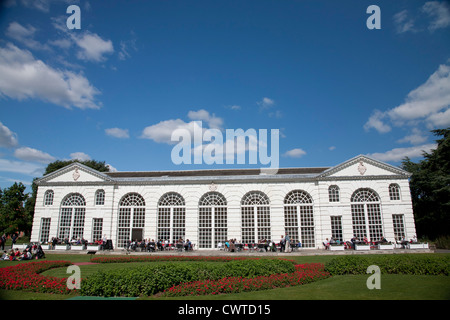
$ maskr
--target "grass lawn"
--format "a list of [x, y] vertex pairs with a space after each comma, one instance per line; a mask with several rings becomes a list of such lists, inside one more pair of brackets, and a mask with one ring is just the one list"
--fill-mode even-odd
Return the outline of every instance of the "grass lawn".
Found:
[[[366, 285], [369, 275], [353, 275], [337, 276], [305, 285], [286, 288], [226, 295], [193, 297], [183, 297], [178, 300], [429, 300], [450, 300], [450, 276], [427, 276], [393, 275], [381, 274], [381, 290], [369, 290]], [[76, 296], [74, 295], [43, 294], [6, 290], [0, 290], [0, 299], [11, 300], [62, 300]], [[111, 269], [142, 264], [138, 263], [116, 264], [107, 264], [85, 265], [80, 266], [82, 278], [101, 269]], [[74, 262], [89, 262], [90, 256], [78, 254], [73, 255], [65, 254], [47, 254], [46, 260], [64, 260]], [[316, 256], [296, 256], [288, 257], [299, 263], [316, 262], [325, 263], [336, 257], [320, 255]], [[46, 275], [65, 277], [69, 276], [64, 268], [45, 271]], [[1, 267], [24, 262], [0, 262]], [[162, 300], [162, 298], [148, 297], [139, 297], [143, 300]]]

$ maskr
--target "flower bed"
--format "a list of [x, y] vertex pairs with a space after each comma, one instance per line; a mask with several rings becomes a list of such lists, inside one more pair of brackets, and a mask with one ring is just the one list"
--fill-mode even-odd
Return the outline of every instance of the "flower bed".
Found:
[[232, 277], [225, 278], [218, 280], [207, 280], [184, 283], [177, 285], [165, 290], [162, 294], [162, 296], [172, 297], [194, 295], [211, 295], [254, 291], [294, 286], [309, 283], [330, 277], [329, 273], [324, 271], [324, 265], [317, 263], [295, 265], [296, 271], [292, 273], [275, 274], [268, 276], [260, 276], [252, 278]]
[[39, 273], [49, 269], [62, 267], [70, 265], [72, 264], [67, 261], [40, 261], [38, 262], [33, 262], [20, 264], [3, 268], [0, 268], [0, 289], [13, 290], [21, 290], [44, 293], [51, 293], [66, 294], [72, 292], [67, 287], [67, 278], [60, 278], [40, 275]]

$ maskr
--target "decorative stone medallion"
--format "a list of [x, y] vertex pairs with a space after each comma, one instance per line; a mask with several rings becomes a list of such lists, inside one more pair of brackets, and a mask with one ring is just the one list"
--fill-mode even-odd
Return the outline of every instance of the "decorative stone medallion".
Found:
[[74, 181], [77, 181], [80, 176], [80, 173], [78, 172], [78, 168], [75, 168], [75, 172], [74, 170], [73, 177]]
[[364, 165], [363, 161], [360, 161], [358, 168], [359, 173], [362, 175], [364, 175], [364, 173], [365, 173], [367, 169]]
[[217, 186], [212, 182], [209, 187], [209, 190], [212, 191], [216, 191], [217, 190]]

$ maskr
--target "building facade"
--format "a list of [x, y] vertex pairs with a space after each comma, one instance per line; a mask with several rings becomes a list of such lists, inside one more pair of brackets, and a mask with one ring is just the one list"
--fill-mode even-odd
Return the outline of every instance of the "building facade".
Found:
[[231, 238], [243, 243], [255, 243], [263, 239], [277, 241], [287, 232], [295, 242], [300, 242], [303, 248], [323, 248], [322, 244], [325, 239], [333, 237], [345, 242], [355, 236], [361, 239], [366, 237], [371, 241], [377, 241], [383, 236], [389, 241], [413, 238], [416, 234], [409, 185], [409, 173], [397, 167], [360, 155], [336, 166], [324, 168], [282, 168], [275, 174], [267, 174], [257, 169], [240, 169], [146, 172], [114, 172], [102, 173], [78, 163], [73, 164], [47, 175], [37, 181], [38, 188], [31, 240], [45, 243], [55, 237], [62, 239], [84, 238], [90, 242], [106, 237], [111, 240], [115, 248], [121, 248], [129, 240], [153, 239], [173, 242], [180, 238], [189, 239], [199, 249], [214, 249], [221, 242]]

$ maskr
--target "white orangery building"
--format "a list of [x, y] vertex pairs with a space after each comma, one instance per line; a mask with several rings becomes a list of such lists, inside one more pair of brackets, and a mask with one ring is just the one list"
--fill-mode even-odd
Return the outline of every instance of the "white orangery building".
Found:
[[121, 248], [128, 240], [155, 239], [174, 241], [180, 238], [189, 239], [199, 249], [211, 249], [227, 239], [235, 239], [243, 243], [256, 243], [262, 239], [277, 241], [287, 232], [294, 241], [300, 241], [303, 248], [323, 248], [322, 243], [327, 237], [347, 241], [355, 236], [361, 239], [365, 237], [372, 241], [378, 241], [382, 235], [390, 242], [405, 237], [409, 239], [416, 235], [409, 185], [409, 173], [397, 167], [360, 155], [334, 167], [294, 168], [279, 169], [277, 174], [264, 174], [258, 169], [235, 169], [151, 172], [114, 172], [102, 173], [76, 162], [37, 180], [38, 188], [31, 240], [45, 243], [55, 237], [62, 239], [84, 238], [90, 242], [105, 237], [111, 240], [114, 248]]

